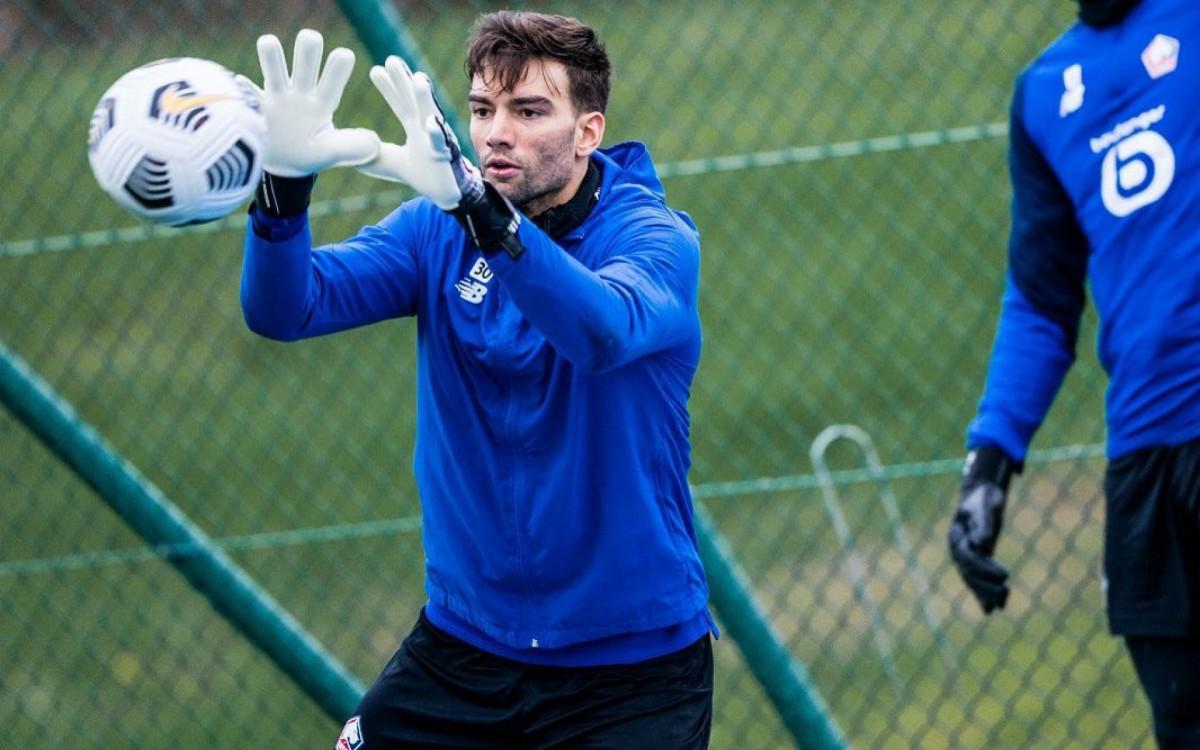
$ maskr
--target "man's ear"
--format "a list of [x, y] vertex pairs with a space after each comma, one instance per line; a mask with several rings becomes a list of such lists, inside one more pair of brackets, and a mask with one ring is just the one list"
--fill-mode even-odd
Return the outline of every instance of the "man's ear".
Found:
[[578, 124], [578, 140], [576, 148], [576, 158], [585, 158], [590, 156], [600, 145], [602, 141], [605, 127], [605, 117], [603, 113], [596, 111], [580, 116]]

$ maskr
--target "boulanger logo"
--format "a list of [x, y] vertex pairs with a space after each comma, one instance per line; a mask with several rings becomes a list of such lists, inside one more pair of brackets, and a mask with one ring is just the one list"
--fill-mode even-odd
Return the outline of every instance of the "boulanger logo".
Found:
[[1165, 105], [1161, 105], [1119, 124], [1111, 131], [1089, 141], [1093, 153], [1106, 152], [1101, 166], [1101, 196], [1106, 209], [1120, 219], [1161, 198], [1171, 185], [1175, 171], [1175, 154], [1169, 142], [1159, 133], [1150, 128], [1165, 116]]

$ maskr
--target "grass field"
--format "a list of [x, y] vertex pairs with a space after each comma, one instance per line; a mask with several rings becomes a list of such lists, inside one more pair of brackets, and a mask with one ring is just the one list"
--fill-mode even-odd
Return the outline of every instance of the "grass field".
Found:
[[[11, 242], [133, 225], [90, 179], [83, 142], [92, 105], [121, 71], [158, 57], [183, 54], [213, 58], [255, 78], [254, 37], [269, 30], [288, 40], [305, 24], [358, 51], [360, 62], [338, 120], [401, 137], [365, 77], [366, 54], [331, 4], [291, 2], [268, 19], [229, 1], [194, 10], [147, 11], [120, 4], [60, 39], [54, 12], [28, 8], [25, 47], [0, 52], [1, 172], [13, 190], [0, 211], [0, 339], [34, 365], [115, 447], [215, 538], [412, 517], [420, 511], [411, 475], [414, 324], [403, 320], [320, 340], [280, 346], [247, 332], [237, 302], [241, 234], [236, 230], [13, 256]], [[868, 429], [888, 465], [955, 458], [981, 386], [1002, 284], [1008, 193], [1003, 137], [972, 142], [666, 179], [671, 204], [692, 214], [702, 231], [705, 353], [692, 398], [695, 485], [809, 474], [809, 444], [826, 424], [850, 422]], [[1146, 710], [1119, 644], [1105, 633], [1098, 582], [1100, 460], [1033, 465], [1018, 485], [1000, 555], [1013, 563], [1016, 587], [1010, 610], [985, 624], [944, 558], [943, 537], [956, 477], [937, 466], [892, 483], [946, 635], [945, 654], [925, 622], [871, 485], [846, 486], [842, 494], [903, 689], [894, 692], [816, 489], [705, 497], [778, 631], [810, 672], [855, 748], [1148, 747]], [[661, 166], [687, 160], [1003, 122], [1014, 74], [1069, 21], [1070, 3], [823, 0], [799, 3], [545, 3], [536, 7], [578, 14], [598, 27], [617, 66], [606, 141], [645, 140]], [[326, 746], [337, 728], [164, 564], [110, 554], [139, 546], [136, 537], [5, 413], [0, 414], [0, 747], [175, 747]], [[232, 555], [365, 682], [371, 681], [409, 627], [422, 600], [418, 533], [269, 546]], [[728, 638], [719, 645], [715, 748], [787, 746], [787, 735]], [[1102, 441], [1102, 382], [1091, 351], [1096, 326], [1086, 320], [1079, 360], [1035, 448]], [[475, 5], [404, 3], [400, 9], [443, 87], [462, 94], [461, 50]], [[351, 171], [322, 176], [316, 200], [393, 191]], [[319, 241], [335, 241], [385, 213], [377, 208], [322, 217], [314, 226]], [[860, 458], [841, 444], [829, 456], [834, 469], [856, 468]]]

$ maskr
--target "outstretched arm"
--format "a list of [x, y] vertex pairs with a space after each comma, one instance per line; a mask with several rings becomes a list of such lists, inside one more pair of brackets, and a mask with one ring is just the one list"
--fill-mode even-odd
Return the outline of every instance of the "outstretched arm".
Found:
[[492, 269], [523, 314], [561, 354], [584, 371], [597, 372], [618, 367], [639, 357], [683, 343], [699, 329], [697, 302], [699, 267], [699, 250], [695, 231], [664, 209], [661, 215], [625, 226], [609, 259], [593, 271], [586, 268], [530, 222], [523, 222], [517, 236], [525, 250], [517, 260], [502, 252], [488, 259]]
[[281, 42], [273, 35], [260, 36], [257, 46], [263, 80], [262, 88], [247, 80], [256, 92], [267, 122], [268, 144], [264, 157], [264, 172], [247, 227], [241, 293], [243, 312], [249, 328], [267, 337], [284, 340], [315, 336], [414, 312], [417, 285], [416, 258], [402, 208], [378, 226], [370, 227], [343, 243], [313, 251], [306, 211], [317, 174], [328, 168], [361, 164], [378, 156], [379, 138], [372, 130], [334, 128], [333, 118], [354, 65], [354, 53], [342, 47], [331, 52], [321, 72], [323, 40], [318, 32], [306, 28], [297, 35], [290, 76]]
[[240, 301], [247, 324], [254, 332], [272, 339], [288, 341], [327, 334], [392, 318], [416, 314], [419, 292], [418, 233], [420, 204], [409, 201], [377, 225], [364, 228], [357, 235], [343, 242], [313, 249], [306, 215], [279, 220], [252, 215], [246, 234]]

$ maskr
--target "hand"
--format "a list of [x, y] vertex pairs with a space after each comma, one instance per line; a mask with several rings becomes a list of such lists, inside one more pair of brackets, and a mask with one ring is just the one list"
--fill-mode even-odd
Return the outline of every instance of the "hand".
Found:
[[1004, 608], [1009, 592], [1007, 570], [991, 557], [1001, 530], [1009, 480], [1017, 465], [1004, 451], [993, 446], [984, 446], [969, 452], [964, 470], [964, 476], [956, 511], [949, 530], [949, 545], [952, 558], [962, 578], [977, 598], [985, 613]]
[[336, 129], [331, 119], [339, 103], [354, 65], [354, 52], [345, 48], [337, 48], [329, 54], [322, 76], [318, 76], [323, 47], [322, 34], [310, 29], [299, 31], [295, 43], [292, 74], [289, 80], [283, 48], [278, 38], [270, 34], [261, 36], [256, 44], [263, 77], [263, 88], [259, 87], [242, 75], [238, 78], [256, 93], [267, 122], [268, 135], [263, 164], [264, 172], [281, 177], [299, 177], [313, 175], [329, 167], [359, 165], [374, 159], [379, 151], [379, 136], [369, 129]]
[[465, 197], [469, 203], [483, 201], [484, 189], [482, 177], [478, 171], [462, 154], [458, 143], [433, 95], [430, 79], [423, 73], [413, 73], [400, 57], [388, 56], [384, 66], [374, 66], [370, 72], [370, 78], [404, 128], [406, 139], [403, 146], [382, 142], [377, 158], [358, 169], [371, 176], [408, 185], [446, 211], [453, 211], [463, 206]]
[[464, 156], [433, 94], [430, 79], [423, 73], [413, 73], [400, 57], [390, 55], [383, 66], [373, 66], [369, 77], [405, 129], [406, 139], [403, 146], [382, 142], [377, 159], [359, 167], [360, 171], [374, 177], [407, 184], [445, 211], [451, 213], [486, 256], [502, 249], [516, 260], [525, 250], [517, 235], [521, 222], [521, 214], [480, 173]]

